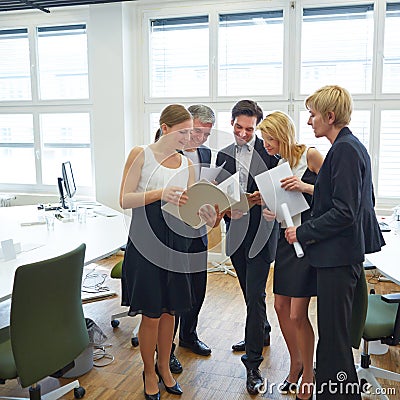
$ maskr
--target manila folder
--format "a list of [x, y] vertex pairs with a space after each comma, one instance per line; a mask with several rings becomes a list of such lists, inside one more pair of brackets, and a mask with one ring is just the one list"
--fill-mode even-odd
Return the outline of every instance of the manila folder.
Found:
[[230, 197], [214, 184], [204, 181], [199, 181], [188, 188], [186, 192], [188, 200], [185, 204], [180, 207], [171, 203], [167, 203], [162, 206], [162, 209], [180, 219], [189, 225], [195, 228], [199, 228], [206, 223], [199, 217], [198, 212], [201, 207], [207, 204], [213, 206], [218, 205], [220, 212], [224, 211], [237, 202]]

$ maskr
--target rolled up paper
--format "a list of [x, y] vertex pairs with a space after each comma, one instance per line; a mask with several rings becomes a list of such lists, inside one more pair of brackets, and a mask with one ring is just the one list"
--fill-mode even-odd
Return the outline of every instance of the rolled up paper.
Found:
[[[282, 211], [287, 227], [293, 227], [294, 225], [293, 221], [286, 203], [282, 203], [281, 206]], [[304, 256], [304, 252], [299, 242], [294, 242], [293, 244], [297, 257], [300, 258]]]

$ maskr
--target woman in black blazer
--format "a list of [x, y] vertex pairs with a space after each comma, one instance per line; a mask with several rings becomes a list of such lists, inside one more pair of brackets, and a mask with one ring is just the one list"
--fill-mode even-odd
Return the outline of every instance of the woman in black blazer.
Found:
[[[288, 349], [290, 358], [290, 370], [288, 376], [278, 387], [282, 393], [297, 392], [297, 400], [309, 399], [312, 393], [313, 379], [313, 363], [315, 338], [313, 328], [309, 319], [308, 310], [311, 297], [316, 295], [317, 288], [316, 275], [316, 269], [310, 266], [307, 254], [302, 258], [298, 258], [293, 247], [285, 239], [284, 232], [287, 225], [282, 221], [274, 267], [273, 291], [274, 295], [274, 305], [278, 318], [280, 327]], [[258, 126], [264, 140], [264, 145], [269, 155], [281, 155], [279, 163], [288, 162], [293, 175], [281, 180], [281, 185], [284, 190], [301, 192], [307, 203], [311, 204], [315, 181], [324, 159], [320, 152], [316, 148], [310, 147], [297, 143], [295, 125], [288, 115], [280, 111], [274, 111], [266, 116]], [[310, 209], [292, 217], [295, 226], [299, 225], [310, 218]], [[274, 220], [276, 216], [274, 211], [264, 208], [263, 213], [264, 218], [268, 221]], [[297, 386], [301, 376], [301, 386]]]
[[319, 340], [317, 349], [316, 382], [316, 399], [362, 399], [358, 390], [354, 390], [358, 382], [353, 359], [349, 331], [354, 293], [357, 282], [363, 272], [364, 254], [380, 251], [384, 243], [374, 211], [374, 199], [370, 158], [364, 145], [355, 137], [347, 126], [350, 121], [352, 110], [352, 99], [347, 90], [338, 86], [325, 86], [307, 98], [305, 104], [310, 113], [308, 124], [312, 126], [316, 137], [326, 137], [332, 144], [318, 175], [314, 189], [311, 219], [296, 227], [286, 229], [285, 235], [289, 243], [298, 241], [307, 247], [307, 254], [311, 265], [317, 269], [317, 295]]

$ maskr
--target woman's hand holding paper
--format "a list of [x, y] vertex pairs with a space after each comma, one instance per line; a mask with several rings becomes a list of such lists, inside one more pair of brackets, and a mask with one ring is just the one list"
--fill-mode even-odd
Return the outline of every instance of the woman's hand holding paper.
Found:
[[165, 188], [162, 193], [161, 199], [167, 202], [180, 206], [186, 203], [188, 199], [188, 197], [184, 188], [179, 187], [175, 186], [172, 186]]
[[250, 194], [248, 194], [247, 199], [249, 203], [249, 204], [258, 205], [262, 205], [262, 200], [261, 195], [259, 191], [255, 191], [254, 193]]
[[263, 217], [264, 217], [266, 221], [270, 222], [275, 220], [276, 216], [276, 214], [271, 211], [267, 208], [264, 208], [263, 211]]
[[224, 214], [219, 212], [219, 208], [217, 204], [213, 206], [209, 204], [205, 204], [199, 209], [198, 214], [206, 223], [209, 227], [214, 227], [218, 226]]
[[284, 178], [280, 181], [281, 183], [281, 187], [286, 190], [291, 191], [303, 192], [304, 186], [304, 182], [303, 182], [296, 176], [291, 176]]

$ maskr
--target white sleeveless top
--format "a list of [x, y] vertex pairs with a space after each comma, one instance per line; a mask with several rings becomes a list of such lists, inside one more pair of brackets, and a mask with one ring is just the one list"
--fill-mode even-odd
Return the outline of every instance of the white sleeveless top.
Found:
[[159, 189], [171, 186], [176, 186], [186, 188], [188, 183], [189, 176], [188, 159], [180, 154], [181, 162], [179, 167], [174, 169], [165, 167], [156, 160], [153, 152], [149, 146], [140, 146], [144, 148], [144, 163], [142, 167], [141, 175], [136, 192], [142, 192]]
[[[301, 156], [301, 157], [296, 167], [291, 168], [291, 170], [294, 176], [296, 176], [301, 180], [308, 167], [307, 160], [307, 155], [308, 149], [307, 147]], [[295, 226], [299, 226], [301, 223], [301, 213], [298, 214], [293, 216], [292, 218]], [[279, 160], [278, 165], [283, 163], [287, 161], [287, 160], [283, 158]], [[286, 224], [284, 220], [281, 224], [281, 228], [286, 228]]]

